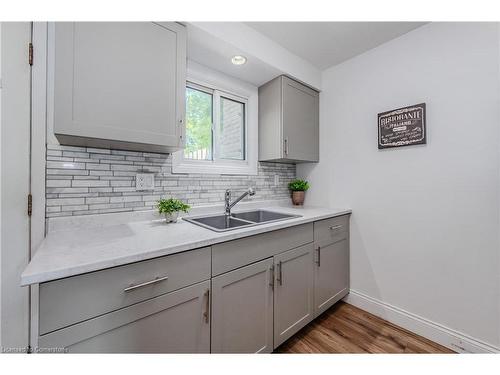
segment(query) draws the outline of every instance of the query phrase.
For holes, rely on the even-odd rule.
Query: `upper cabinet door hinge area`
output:
[[[33,45],[30,41],[28,48],[28,62],[31,67],[33,64]]]
[[[28,216],[32,217],[32,205],[33,207],[32,198],[32,194],[29,194],[28,197],[28,205],[27,210]]]

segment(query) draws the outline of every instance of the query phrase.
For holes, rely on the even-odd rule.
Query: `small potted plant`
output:
[[[190,205],[186,204],[180,200],[172,198],[167,199],[160,199],[157,203],[157,207],[160,214],[164,214],[166,219],[166,223],[176,222],[180,211],[187,213],[190,208]]]
[[[308,182],[304,180],[297,179],[292,181],[288,184],[288,188],[292,191],[292,201],[294,205],[303,205],[304,201],[305,193],[308,190],[309,186]]]

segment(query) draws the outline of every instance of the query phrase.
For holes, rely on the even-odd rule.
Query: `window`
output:
[[[200,81],[189,80],[186,89],[186,137],[184,150],[174,154],[173,167],[173,173],[193,173],[242,174],[256,174],[257,166],[256,124],[257,118],[256,112],[257,90],[249,95],[247,90],[242,90],[242,93],[236,94],[234,90],[225,89],[214,84],[201,83]],[[253,112],[252,120],[249,125],[249,112]],[[249,111],[249,103],[254,104],[253,111]],[[254,144],[248,144],[250,139],[253,139]]]
[[[184,157],[188,159],[203,160],[212,160],[213,156],[213,152],[212,148],[213,142],[212,128],[213,118],[213,94],[193,87],[186,87],[186,139],[184,153]]]
[[[237,160],[245,160],[245,100],[226,93],[191,83],[186,87],[186,143],[184,151],[184,158],[196,160],[214,160],[218,159]]]
[[[218,153],[221,159],[245,160],[245,104],[238,101],[221,96],[220,99],[219,119],[217,135]]]

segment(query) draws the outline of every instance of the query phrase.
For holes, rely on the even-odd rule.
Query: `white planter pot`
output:
[[[166,222],[169,223],[173,223],[177,222],[178,216],[179,216],[179,212],[175,212],[170,214],[165,214]]]

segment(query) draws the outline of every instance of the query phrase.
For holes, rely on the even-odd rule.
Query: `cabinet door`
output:
[[[84,353],[208,353],[210,349],[210,327],[209,314],[210,292],[210,281],[206,281],[131,306],[39,337],[39,348],[65,348],[67,352]]]
[[[49,72],[49,78],[54,80],[53,106],[54,114],[54,132],[61,143],[132,148],[143,147],[145,151],[182,147],[185,103],[186,36],[185,27],[175,23],[126,22],[63,22],[52,24],[49,45],[53,53],[53,63]]]
[[[212,279],[213,298],[212,303],[212,352],[217,353],[270,353],[273,349],[273,306],[272,273],[273,260],[270,258],[245,267],[223,274]]]
[[[349,243],[347,238],[338,242],[324,246],[316,246],[316,257],[314,293],[314,313],[315,317],[322,313],[346,295],[349,290]]]
[[[283,77],[282,88],[282,94],[283,106],[282,110],[283,122],[283,158],[302,161],[319,161],[319,93],[287,77]]]
[[[274,311],[274,347],[278,346],[298,331],[313,319],[313,274],[314,260],[313,243],[285,252],[274,257],[275,280]]]

